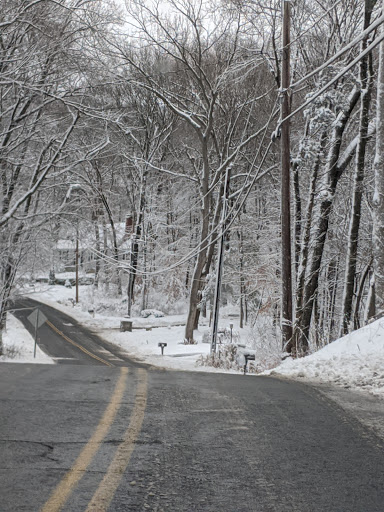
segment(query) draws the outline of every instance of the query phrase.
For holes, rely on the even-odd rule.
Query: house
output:
[[[95,262],[98,256],[95,230],[90,230],[88,224],[86,228],[79,226],[79,233],[78,247],[79,255],[79,267],[86,272],[95,272]],[[76,261],[76,239],[71,232],[71,237],[64,237],[58,240],[54,249],[55,255],[56,268],[64,272],[71,272],[75,271]],[[131,253],[131,236],[133,232],[133,228],[132,217],[127,216],[126,221],[115,224],[115,228],[119,255],[119,260],[129,260]],[[99,226],[99,237],[100,251],[108,257],[113,257],[114,253],[113,246],[113,237],[111,225],[104,226]]]

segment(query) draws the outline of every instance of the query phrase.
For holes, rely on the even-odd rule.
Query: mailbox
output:
[[[168,343],[160,342],[159,341],[158,345],[161,349],[161,355],[163,355],[164,349],[165,346],[166,348],[167,344]]]
[[[127,332],[125,331],[132,332],[132,326],[133,322],[131,321],[121,321],[120,324],[120,331],[123,332]]]
[[[255,355],[253,354],[244,354],[245,359],[244,370],[244,375],[246,374],[247,366],[249,360],[255,360]]]

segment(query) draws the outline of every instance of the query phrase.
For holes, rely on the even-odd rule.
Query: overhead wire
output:
[[[330,87],[336,82],[350,70],[363,58],[369,53],[384,40],[384,32],[376,39],[362,52],[348,65],[341,71],[332,79],[325,84],[317,93],[312,96],[305,102],[278,123],[277,130],[281,127],[283,123],[293,117],[312,103],[320,96]]]
[[[247,183],[252,171],[257,156],[255,156],[253,163],[240,191],[238,192],[235,204],[230,208],[226,217],[223,222],[216,226],[210,231],[205,239],[199,242],[198,246],[196,247],[175,263],[165,268],[152,271],[145,271],[126,263],[122,267],[119,261],[119,265],[122,270],[134,271],[141,275],[153,276],[161,274],[175,269],[190,260],[194,258],[201,252],[214,243],[224,234],[228,231],[235,221],[250,193],[255,182],[266,174],[268,170],[264,173],[259,173],[261,167],[264,163],[272,144],[270,140],[258,169],[248,185]],[[346,73],[367,54],[375,48],[384,38],[384,34],[374,41],[347,66],[313,96],[283,120],[279,121],[278,129],[283,122],[291,118],[311,103]],[[290,89],[297,87],[305,81],[320,72],[357,44],[367,35],[380,25],[384,20],[384,15],[370,25],[367,29],[330,59],[325,63],[290,86]],[[303,36],[341,2],[340,0],[323,15],[316,23],[297,38],[289,44],[291,45]],[[264,139],[273,116],[272,114],[263,135],[262,142]],[[105,258],[106,256],[99,251],[93,250],[99,256]],[[114,265],[118,264],[115,259],[109,258]],[[223,178],[221,178],[215,185],[221,184]],[[210,238],[217,232],[216,238]],[[242,195],[246,187],[247,189],[244,195]],[[238,199],[242,197],[240,204]],[[190,211],[196,206],[194,204]],[[222,231],[219,233],[220,226]]]
[[[342,2],[344,0],[338,0],[338,1],[334,3],[330,9],[329,9],[309,27],[303,32],[299,34],[296,38],[292,40],[288,46],[292,46],[294,44],[307,34],[309,32],[324,18]],[[282,47],[277,50],[281,51],[285,48]]]
[[[345,53],[351,49],[357,44],[361,42],[364,38],[366,36],[381,25],[384,21],[384,15],[382,15],[357,37],[347,45],[340,50],[333,56],[320,66],[300,79],[294,83],[290,85],[290,89],[294,89],[300,85],[305,81],[314,76],[333,63],[337,60]],[[360,60],[366,54],[358,56]],[[370,51],[374,48],[374,45],[370,50],[366,50]],[[375,46],[381,42],[379,41]],[[376,42],[374,40],[372,44]],[[357,64],[355,62],[353,65]]]

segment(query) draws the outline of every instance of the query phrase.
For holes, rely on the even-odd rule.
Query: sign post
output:
[[[35,327],[35,331],[34,350],[34,358],[36,357],[37,337],[38,329],[47,321],[47,317],[41,312],[39,308],[37,308],[33,310],[33,311],[27,318],[30,323]]]

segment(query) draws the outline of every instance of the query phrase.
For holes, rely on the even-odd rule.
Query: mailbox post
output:
[[[246,354],[244,355],[245,359],[244,370],[244,375],[246,375],[248,361],[251,360],[255,360],[255,355],[253,354]]]
[[[125,331],[132,332],[132,326],[133,322],[128,320],[124,320],[120,322],[120,331],[123,332],[127,332]]]
[[[161,355],[163,356],[164,351],[164,347],[168,346],[167,345],[167,343],[159,342],[158,345],[161,349]]]

